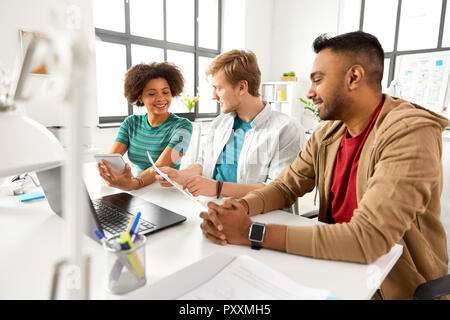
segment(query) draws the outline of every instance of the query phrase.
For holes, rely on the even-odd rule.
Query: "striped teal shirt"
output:
[[[128,157],[131,162],[138,167],[141,172],[152,166],[147,156],[147,150],[155,162],[159,157],[166,147],[170,147],[184,154],[185,154],[189,145],[193,127],[188,119],[181,118],[171,113],[168,119],[157,127],[151,127],[148,123],[147,118],[147,114],[143,115],[131,115],[126,118],[119,129],[118,135],[115,141],[125,144],[128,148]],[[180,160],[172,167],[179,170],[180,164]]]

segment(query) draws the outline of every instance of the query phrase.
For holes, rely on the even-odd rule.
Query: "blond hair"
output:
[[[261,78],[261,73],[258,65],[256,56],[252,51],[238,50],[231,50],[216,57],[206,69],[206,76],[213,75],[223,69],[226,78],[231,85],[236,86],[240,80],[246,80],[248,84],[248,91],[252,96],[259,97],[259,89]]]

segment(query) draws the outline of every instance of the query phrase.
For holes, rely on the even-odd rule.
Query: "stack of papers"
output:
[[[227,299],[236,300],[301,300],[305,299],[312,300],[320,300],[325,299],[331,294],[329,290],[320,289],[303,286],[295,282],[284,275],[253,258],[245,255],[242,255],[235,258],[229,264],[210,279],[177,299],[184,300],[223,300]]]
[[[208,208],[206,204],[201,201],[197,199],[187,192],[177,183],[173,181],[164,173],[157,167],[153,160],[148,151],[147,150],[147,154],[149,159],[152,164],[152,165],[156,172],[160,175],[177,189],[184,195],[192,201],[193,201],[198,204],[206,211],[208,211]]]

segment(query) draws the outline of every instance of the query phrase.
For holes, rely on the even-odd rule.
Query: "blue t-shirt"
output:
[[[213,178],[218,181],[232,182],[237,183],[237,169],[239,156],[242,148],[245,137],[247,131],[251,129],[251,125],[252,120],[248,122],[244,122],[236,115],[233,126],[231,137],[228,141],[224,148],[222,152],[222,157],[219,157],[218,163],[215,166]]]
[[[152,166],[148,158],[147,153],[148,150],[155,163],[166,147],[170,147],[177,151],[185,154],[189,144],[193,127],[189,120],[179,117],[171,112],[169,117],[165,122],[155,127],[151,127],[148,123],[147,118],[147,114],[143,115],[131,115],[126,118],[119,129],[118,135],[115,141],[120,142],[128,146],[128,157],[131,162],[137,166],[139,171],[143,171]],[[179,170],[180,164],[180,160],[172,167]]]

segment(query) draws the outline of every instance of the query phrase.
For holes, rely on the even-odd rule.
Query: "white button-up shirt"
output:
[[[306,141],[303,127],[297,121],[282,113],[272,110],[268,103],[253,120],[251,123],[251,129],[247,131],[245,137],[238,161],[237,174],[237,184],[244,184],[268,183],[275,179],[285,168],[291,164],[305,145]],[[234,137],[232,133],[234,121],[236,115],[235,111],[227,114],[222,114],[213,120],[207,138],[206,144],[201,152],[199,157],[196,162],[203,167],[202,175],[208,178],[213,178],[214,170],[217,163],[221,157],[224,148],[228,141]]]

